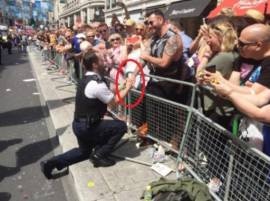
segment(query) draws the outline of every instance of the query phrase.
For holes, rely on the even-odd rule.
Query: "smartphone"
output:
[[[209,65],[211,66],[207,66],[206,65],[205,70],[209,72],[214,73],[216,72],[216,65]]]
[[[206,19],[204,18],[202,18],[203,24],[206,25]]]

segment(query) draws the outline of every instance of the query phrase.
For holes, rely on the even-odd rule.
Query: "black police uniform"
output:
[[[95,81],[99,84],[101,84],[105,81],[97,75],[90,75],[84,77],[79,83],[76,95],[75,112],[73,124],[72,124],[74,133],[78,141],[79,147],[71,150],[58,156],[56,156],[51,159],[47,161],[41,162],[41,167],[44,174],[48,179],[52,178],[51,172],[55,167],[59,170],[69,166],[73,164],[84,160],[90,158],[90,159],[95,167],[102,166],[112,166],[115,162],[107,157],[113,150],[113,148],[122,137],[127,131],[127,127],[125,122],[117,120],[104,120],[103,117],[107,109],[107,105],[96,98],[91,99],[85,96],[85,93],[84,93],[86,85],[91,81]]]

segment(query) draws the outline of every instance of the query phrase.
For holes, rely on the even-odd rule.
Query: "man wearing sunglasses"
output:
[[[150,74],[169,78],[176,79],[180,79],[179,71],[181,68],[181,59],[183,47],[182,42],[176,33],[171,30],[165,18],[163,13],[159,10],[155,10],[150,13],[147,21],[148,25],[151,29],[154,36],[152,37],[150,49],[151,49],[150,53],[148,52],[143,52],[140,57],[149,64],[150,68]],[[163,82],[152,80],[148,83],[147,88],[148,92],[166,99],[175,100],[175,92],[177,87],[174,83],[162,81]]]
[[[110,48],[110,44],[108,40],[110,34],[109,32],[109,28],[107,24],[106,23],[102,23],[98,26],[97,31],[98,32],[100,36],[99,40],[100,42],[104,41],[106,49],[109,49]]]
[[[96,46],[99,42],[99,41],[96,37],[96,32],[93,28],[89,28],[86,32],[86,40],[91,43],[92,46]]]
[[[241,86],[230,84],[234,91],[241,93],[251,93],[256,94],[261,92],[265,88],[262,85],[270,88],[270,28],[268,25],[260,24],[255,24],[247,27],[243,29],[238,40],[238,48],[240,55],[244,58],[249,59],[253,59],[261,62],[261,69],[256,81],[248,86]]]
[[[264,153],[270,156],[270,129],[269,125],[270,121],[269,117],[270,107],[270,28],[268,25],[260,24],[255,24],[249,26],[242,30],[238,42],[238,48],[241,56],[248,59],[261,60],[261,68],[258,77],[254,83],[248,82],[245,86],[241,86],[235,85],[226,80],[218,75],[213,75],[217,81],[217,82],[212,83],[218,94],[224,96],[232,102],[236,106],[238,110],[255,120],[268,123],[263,125],[263,134],[264,138],[263,143],[263,149]],[[212,79],[211,75],[208,79]]]

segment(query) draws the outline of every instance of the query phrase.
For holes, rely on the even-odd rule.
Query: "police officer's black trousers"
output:
[[[73,121],[73,130],[78,142],[79,147],[68,151],[60,155],[53,157],[50,161],[54,164],[56,168],[60,169],[82,161],[88,159],[94,147],[95,153],[98,157],[106,157],[112,152],[115,145],[119,142],[122,137],[127,131],[127,127],[125,122],[117,120],[103,120],[96,124],[90,126],[85,122]]]
[[[80,62],[79,61],[75,59],[74,62],[74,66],[76,79],[78,79],[79,81],[80,77]]]

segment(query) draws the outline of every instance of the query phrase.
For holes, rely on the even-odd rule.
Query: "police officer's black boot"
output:
[[[52,170],[56,167],[53,161],[49,160],[45,161],[41,161],[40,164],[41,170],[47,179],[52,179],[53,175],[52,177]]]
[[[94,167],[106,167],[113,166],[116,162],[113,160],[106,157],[100,157],[93,152],[90,156],[90,161],[93,163]]]

